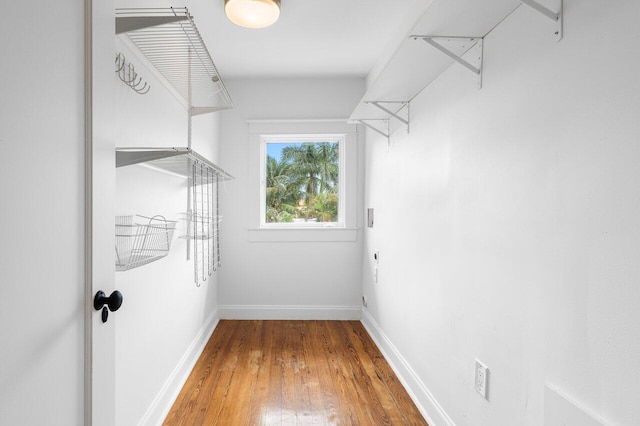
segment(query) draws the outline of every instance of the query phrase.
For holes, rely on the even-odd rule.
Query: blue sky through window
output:
[[[306,143],[313,143],[311,142],[267,142],[266,145],[266,150],[267,156],[272,157],[280,162],[282,154],[282,150],[287,147],[296,146],[300,146]],[[332,141],[327,141],[327,143],[336,143],[338,142]]]
[[[280,161],[283,149],[288,146],[301,146],[302,144],[301,142],[297,142],[275,143],[270,143],[272,142],[266,144],[267,155],[272,157],[278,161]]]

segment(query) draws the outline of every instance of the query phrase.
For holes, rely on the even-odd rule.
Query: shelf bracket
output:
[[[435,48],[463,66],[478,76],[478,89],[482,88],[482,75],[483,53],[483,37],[467,37],[415,36],[413,35],[409,37],[415,40],[420,38]],[[469,43],[468,45],[464,46],[464,50],[461,54],[457,54],[442,44],[439,40],[446,41],[465,41]],[[475,46],[478,46],[479,50],[478,63],[477,67],[461,57]]]
[[[368,128],[374,131],[387,138],[389,144],[390,142],[390,134],[389,119],[357,119],[353,120],[362,124]],[[374,125],[370,122],[379,122],[381,121],[385,123],[383,125],[387,128],[381,130],[379,127]]]
[[[549,18],[557,24],[554,34],[556,37],[556,41],[560,41],[563,36],[563,0],[559,0],[559,10],[557,13],[546,7],[542,5],[535,0],[519,0],[523,3],[529,6]]]
[[[409,125],[410,121],[410,103],[406,101],[365,101],[365,103],[373,105],[397,120],[403,123],[407,126],[407,133],[409,133],[410,127]],[[391,110],[382,104],[401,104],[400,108],[395,112]],[[405,118],[399,114],[405,107],[407,116],[405,120]]]

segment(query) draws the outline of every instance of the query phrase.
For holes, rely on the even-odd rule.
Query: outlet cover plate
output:
[[[484,398],[488,400],[488,395],[487,391],[488,385],[488,380],[489,370],[487,366],[480,361],[476,359],[475,362],[474,387],[477,392]]]

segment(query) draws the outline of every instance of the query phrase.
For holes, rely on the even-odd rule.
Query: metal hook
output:
[[[121,53],[117,53],[115,59],[116,68],[117,68],[115,72],[118,73],[124,68],[125,64],[125,58],[123,54]]]
[[[130,84],[137,78],[137,74],[134,67],[130,62],[128,65],[128,75],[126,72],[125,75],[126,80],[123,81],[128,85],[132,85]]]
[[[142,79],[135,70],[133,63],[127,63],[125,57],[122,53],[118,52],[115,57],[116,72],[120,80],[127,85],[138,94],[144,94],[148,93],[150,89],[150,85]]]
[[[133,88],[131,89],[137,90],[137,86],[138,86],[142,83],[142,79],[143,78],[139,77],[137,82],[134,81],[129,85]],[[147,83],[145,81],[144,85],[146,86]],[[137,77],[137,74],[136,75]]]
[[[134,91],[139,94],[144,94],[148,93],[150,89],[150,85],[146,85],[148,84],[145,82],[143,87],[139,89],[135,88],[133,88]],[[147,88],[146,89],[146,90],[143,89]]]

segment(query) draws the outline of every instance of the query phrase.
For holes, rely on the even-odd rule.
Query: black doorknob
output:
[[[108,298],[103,291],[98,291],[94,298],[94,310],[102,310],[102,322],[106,322],[108,318],[108,313],[109,311],[113,312],[118,310],[122,306],[123,298],[122,293],[116,290],[115,292],[114,290]]]

